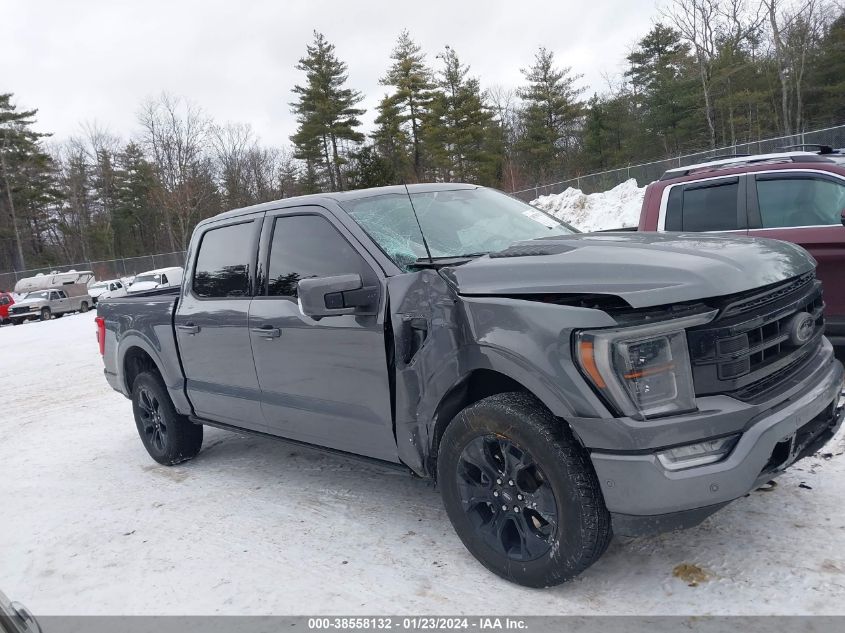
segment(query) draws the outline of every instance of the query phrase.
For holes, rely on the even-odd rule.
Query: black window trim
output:
[[[269,267],[273,236],[276,224],[280,219],[301,216],[315,216],[323,218],[353,250],[372,271],[381,289],[385,275],[378,262],[373,261],[367,249],[356,245],[347,233],[347,227],[325,208],[313,203],[308,205],[287,207],[268,212],[263,219],[256,272],[256,288],[253,296],[253,300],[284,300],[296,302],[298,298],[291,296],[269,295]],[[380,290],[379,304],[381,304],[383,292]]]
[[[829,172],[804,170],[774,170],[749,174],[754,176],[753,186],[748,185],[748,218],[749,230],[784,230],[804,228],[817,228],[835,226],[840,226],[839,222],[831,224],[773,227],[763,227],[756,184],[758,180],[764,181],[775,180],[826,180],[845,187],[845,179]]]
[[[188,292],[193,299],[199,301],[236,301],[251,300],[255,298],[256,280],[256,272],[255,268],[258,246],[259,234],[262,216],[239,216],[228,222],[213,222],[203,227],[202,233],[198,238],[195,255],[191,252],[190,275],[183,277],[183,283],[187,285]],[[251,269],[248,274],[249,291],[246,295],[237,297],[201,297],[194,290],[194,280],[199,257],[205,237],[210,231],[248,223],[254,223],[252,238],[250,246],[252,255],[248,262]]]

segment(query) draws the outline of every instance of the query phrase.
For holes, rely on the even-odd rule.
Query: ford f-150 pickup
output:
[[[580,234],[540,211],[496,191],[471,185],[435,184],[385,188],[292,198],[229,212],[201,222],[193,233],[181,288],[101,301],[98,305],[98,338],[108,383],[130,399],[140,439],[153,459],[168,466],[194,457],[201,448],[204,424],[282,438],[397,464],[437,482],[450,520],[466,547],[491,571],[525,586],[547,586],[571,579],[601,557],[613,534],[645,534],[692,526],[820,448],[841,425],[843,370],[824,335],[823,298],[812,259],[797,245],[773,240],[662,233]]]

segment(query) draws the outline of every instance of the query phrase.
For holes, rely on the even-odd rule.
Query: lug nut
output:
[[[502,484],[502,480],[501,479],[497,479],[496,482],[499,486],[500,485]]]
[[[513,480],[509,480],[508,483],[509,486],[514,486],[514,484]]]
[[[507,510],[507,505],[502,505],[502,510],[505,511]]]
[[[523,500],[523,496],[520,494],[518,494],[517,497],[517,499],[521,501]]]
[[[494,497],[498,497],[499,495],[498,491],[494,491],[493,494]]]
[[[520,511],[519,507],[518,506],[514,506],[513,508],[514,512],[519,513]]]

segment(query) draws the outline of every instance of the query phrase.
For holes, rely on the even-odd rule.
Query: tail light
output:
[[[102,357],[104,356],[105,350],[105,322],[104,318],[98,316],[95,320],[96,325],[97,329],[97,339],[99,346],[99,351]]]

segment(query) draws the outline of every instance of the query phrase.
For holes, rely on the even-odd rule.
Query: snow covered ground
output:
[[[550,213],[556,217],[563,220],[582,231],[590,231],[638,226],[645,187],[638,187],[635,179],[630,179],[603,193],[584,194],[579,188],[568,188],[560,194],[541,196],[530,203]]]
[[[802,461],[769,492],[752,492],[690,531],[644,539],[615,539],[603,559],[575,582],[548,590],[530,590],[511,585],[486,571],[465,551],[448,522],[437,492],[423,481],[370,464],[268,440],[207,429],[204,449],[195,460],[170,469],[157,465],[146,455],[136,434],[128,401],[106,386],[95,340],[93,314],[0,329],[0,403],[0,481],[3,485],[0,530],[0,589],[38,614],[393,614],[397,613],[448,614],[845,614],[845,437],[838,435],[821,455]]]

